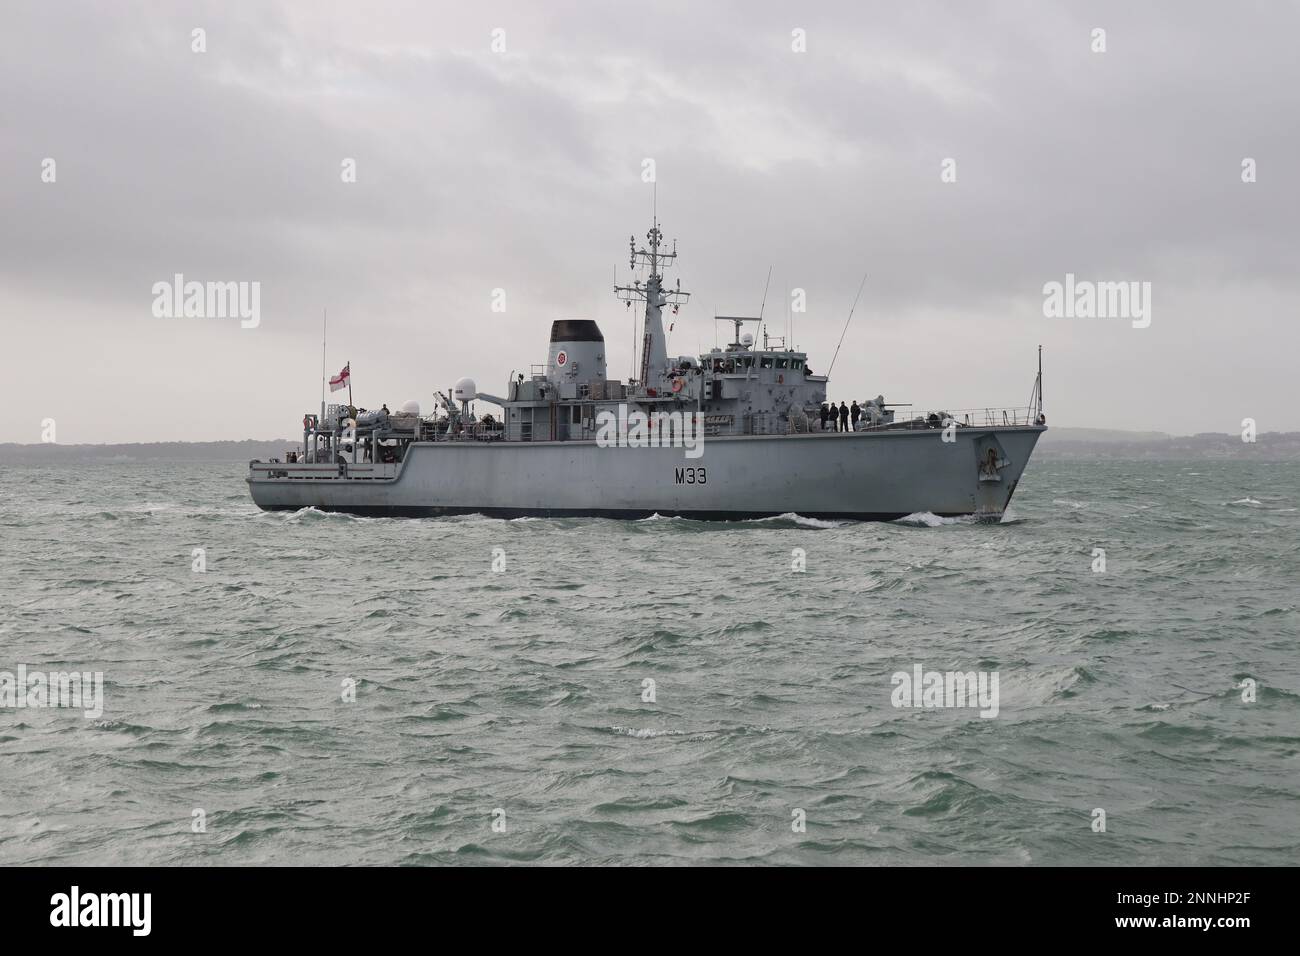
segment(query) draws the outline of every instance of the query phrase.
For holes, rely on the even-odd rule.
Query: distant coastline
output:
[[[1051,459],[1087,458],[1165,460],[1262,460],[1279,461],[1300,460],[1300,432],[1271,432],[1259,434],[1255,444],[1244,443],[1237,434],[1205,433],[1189,436],[1175,436],[1163,433],[1064,427],[1053,427],[1043,436],[1034,458]],[[35,465],[71,462],[228,461],[246,462],[253,459],[282,458],[286,449],[298,446],[293,438],[267,441],[251,440],[237,441],[129,443],[103,444],[32,444],[0,443],[0,465]]]
[[[301,441],[285,439],[272,441],[245,440],[240,441],[127,443],[105,444],[62,444],[46,443],[24,444],[8,443],[0,444],[0,465],[24,464],[95,463],[169,461],[247,461],[257,459],[283,458],[285,450],[299,446]]]
[[[1130,432],[1119,430],[1063,427],[1050,427],[1034,453],[1035,458],[1052,459],[1074,458],[1140,460],[1236,460],[1281,461],[1300,460],[1300,432],[1270,432],[1258,434],[1254,443],[1245,443],[1239,433],[1200,433],[1189,436],[1178,436],[1157,432]]]

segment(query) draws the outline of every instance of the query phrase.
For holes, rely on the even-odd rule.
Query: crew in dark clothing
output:
[[[820,418],[822,431],[827,431],[827,421],[830,414],[829,408],[827,403],[823,402],[820,408]]]
[[[855,399],[850,408],[850,418],[853,431],[856,431],[856,427],[861,414],[861,409]]]
[[[847,432],[848,428],[849,408],[845,403],[841,402],[839,408],[839,430],[842,432]]]

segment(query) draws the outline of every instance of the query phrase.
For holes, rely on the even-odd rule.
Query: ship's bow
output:
[[[1046,430],[1045,426],[1026,426],[1017,428],[989,430],[973,438],[974,466],[972,470],[976,517],[982,520],[999,521],[1007,508],[1041,434]]]

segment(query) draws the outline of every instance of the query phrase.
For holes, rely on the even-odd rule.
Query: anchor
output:
[[[1001,482],[1001,477],[999,472],[1010,464],[1009,460],[999,454],[999,449],[995,443],[987,448],[987,453],[979,459],[978,473],[980,482]]]

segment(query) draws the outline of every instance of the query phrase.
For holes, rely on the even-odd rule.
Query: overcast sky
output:
[[[60,443],[293,437],[320,399],[322,309],[329,308],[328,371],[351,361],[357,405],[421,401],[465,375],[499,394],[509,373],[543,362],[553,318],[594,318],[606,334],[611,377],[629,377],[634,326],[611,290],[615,265],[626,275],[627,236],[648,230],[652,188],[642,181],[643,159],[655,159],[660,220],[682,255],[675,277],[694,295],[669,336],[670,355],[714,346],[714,314],[757,312],[770,266],[769,332],[783,335],[791,289],[806,289],[807,312],[793,315],[794,342],[825,372],[864,271],[869,277],[830,382],[833,399],[884,396],[930,409],[1026,404],[1038,345],[1043,344],[1048,424],[1233,433],[1251,416],[1261,431],[1300,429],[1300,201],[1300,10],[1295,3],[699,3],[85,3],[5,1],[0,16],[0,334],[6,399],[0,441],[36,442],[52,417]],[[1043,286],[1072,272],[1083,280],[1151,282],[1150,327],[1121,318],[1045,318]],[[178,273],[193,281],[260,282],[260,320],[155,317],[153,285]],[[1242,182],[1244,159],[1254,159],[1257,182]],[[493,289],[505,289],[506,312],[493,312]],[[955,160],[956,182],[941,181],[945,159]],[[356,182],[342,181],[346,159],[355,160]]]

